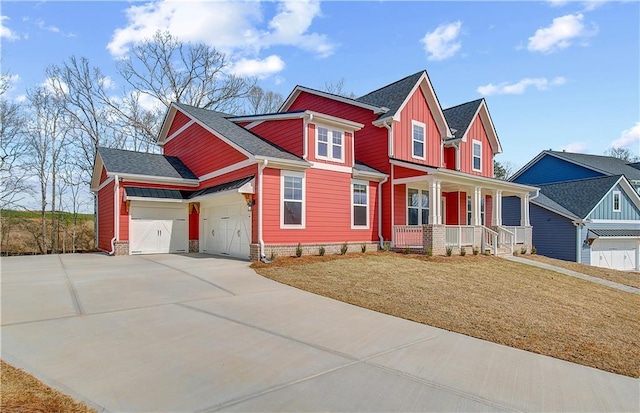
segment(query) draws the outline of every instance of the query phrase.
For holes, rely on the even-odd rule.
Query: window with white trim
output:
[[[304,173],[281,170],[281,227],[286,228],[300,228],[304,227],[305,219],[304,190]]]
[[[485,196],[482,196],[480,200],[480,207],[481,225],[485,226]]]
[[[613,212],[620,212],[621,210],[621,192],[619,191],[613,191],[612,196],[613,194]]]
[[[426,159],[426,149],[425,142],[426,128],[425,124],[416,121],[412,121],[412,157],[420,159]]]
[[[472,225],[472,198],[469,194],[467,197],[467,225]]]
[[[482,160],[482,145],[481,141],[475,140],[473,140],[472,145],[472,167],[473,171],[476,171],[481,172]]]
[[[344,133],[336,130],[331,130],[325,127],[317,126],[316,129],[316,157],[320,159],[324,159],[339,162],[344,162]]]
[[[352,181],[352,228],[369,228],[368,200],[368,182],[362,181]]]
[[[407,188],[407,225],[428,225],[429,207],[429,193],[427,190],[423,190],[411,188]]]

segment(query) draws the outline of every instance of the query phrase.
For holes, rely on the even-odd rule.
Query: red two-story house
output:
[[[233,116],[177,103],[170,106],[158,139],[162,155],[104,148],[97,150],[91,189],[98,194],[97,248],[117,255],[180,252],[200,252],[255,259],[275,255],[292,255],[300,243],[305,254],[317,254],[320,247],[336,253],[345,242],[351,251],[360,251],[363,244],[371,251],[388,242],[392,247],[430,249],[435,254],[443,254],[447,248],[475,247],[495,253],[501,249],[512,250],[516,244],[531,246],[531,229],[528,218],[529,198],[537,196],[537,188],[493,179],[493,157],[502,150],[484,99],[442,110],[426,72],[422,71],[354,100],[301,86],[294,88],[278,113],[246,116]],[[520,196],[522,221],[518,227],[503,227],[501,205],[504,196]]]

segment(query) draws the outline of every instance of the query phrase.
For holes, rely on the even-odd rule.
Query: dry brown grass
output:
[[[640,297],[579,279],[527,265],[487,256],[428,257],[385,253],[359,255],[289,258],[279,258],[272,265],[257,263],[253,265],[257,272],[268,278],[308,291],[370,309],[467,335],[633,377],[640,377],[640,346],[638,342]]]
[[[629,272],[603,268],[591,266],[583,264],[555,259],[544,256],[536,255],[521,255],[521,257],[556,266],[578,272],[595,277],[600,278],[618,283],[637,288],[640,288],[640,273],[636,272]]]
[[[0,392],[0,411],[7,413],[45,412],[50,413],[61,412],[77,413],[96,412],[96,410],[90,408],[84,404],[76,401],[70,397],[59,392],[47,386],[34,377],[2,361],[1,362],[1,382],[2,386]]]

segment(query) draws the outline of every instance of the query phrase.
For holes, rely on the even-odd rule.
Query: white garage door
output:
[[[207,208],[203,208],[202,217],[202,226],[203,230],[201,242],[202,247],[202,252],[212,254],[220,254],[245,259],[249,259],[251,235],[251,212],[247,210],[247,206],[242,197],[236,195],[231,198],[220,199],[217,205],[213,205]]]
[[[591,265],[601,267],[622,270],[636,270],[636,257],[638,245],[638,241],[632,240],[618,240],[596,239],[591,246]]]
[[[131,206],[130,213],[130,229],[129,243],[130,254],[178,253],[179,252],[188,252],[188,241],[187,208],[182,206],[178,208],[172,205],[169,207],[151,207]]]

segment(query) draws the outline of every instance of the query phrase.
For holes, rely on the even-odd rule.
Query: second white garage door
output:
[[[175,207],[169,205],[154,207],[132,206],[130,212],[129,238],[130,244],[130,254],[178,253],[188,251],[188,243],[187,210],[185,206]]]
[[[622,270],[635,270],[636,268],[638,241],[634,240],[616,240],[598,239],[591,245],[591,265],[601,267]]]
[[[234,199],[221,200],[219,205],[215,205],[208,208],[203,208],[202,214],[203,220],[202,253],[219,254],[245,259],[249,259],[249,253],[251,237],[251,214],[242,198],[236,195]]]

